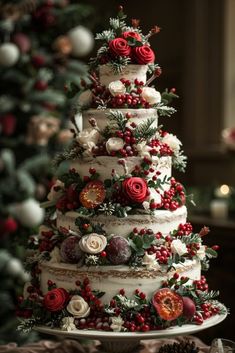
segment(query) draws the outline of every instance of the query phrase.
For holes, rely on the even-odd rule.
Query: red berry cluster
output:
[[[149,144],[152,149],[150,150],[150,154],[154,155],[167,156],[171,156],[173,155],[173,151],[166,143],[162,143],[161,141],[157,139],[152,139]]]
[[[201,243],[191,243],[186,245],[189,256],[193,257],[194,256],[196,255],[198,250],[199,250],[201,245],[199,244]]]
[[[193,230],[193,228],[190,222],[186,222],[185,224],[179,224],[177,232],[175,235],[178,236],[182,236],[191,234]]]
[[[163,245],[159,246],[153,245],[148,249],[148,253],[151,254],[155,254],[156,256],[157,261],[158,259],[159,264],[167,264],[169,259],[171,255],[171,253],[170,249],[166,246]]]
[[[39,251],[42,252],[46,251],[50,252],[54,247],[55,246],[55,242],[51,240],[51,239],[54,234],[54,232],[52,231],[45,231],[41,232],[41,239],[39,241]]]
[[[220,310],[218,306],[211,304],[213,303],[208,302],[206,303],[201,304],[202,315],[203,319],[207,319],[214,315],[218,314]]]
[[[195,287],[196,290],[203,291],[208,291],[209,286],[208,286],[205,276],[201,276],[201,279],[199,280],[195,280],[193,283]]]
[[[116,96],[112,96],[108,88],[99,84],[95,83],[92,88],[93,97],[92,101],[92,105],[95,109],[99,104],[100,106],[101,101],[105,103],[107,107],[112,108],[150,108],[150,105],[141,95],[144,82],[137,79],[135,79],[133,83],[129,80],[123,78],[119,80],[124,84],[126,89],[126,93],[122,94],[117,94]]]
[[[75,324],[78,329],[96,329],[100,330],[111,331],[110,325],[110,321],[109,317],[105,316],[105,314],[103,308],[104,308],[102,303],[95,292],[91,290],[89,279],[85,278],[81,283],[78,279],[75,284],[79,287],[79,295],[81,295],[85,301],[89,304],[90,309],[90,313],[88,318],[75,319]]]
[[[185,194],[183,186],[173,178],[171,178],[171,185],[169,190],[168,191],[164,191],[164,193],[162,197],[163,208],[168,210],[173,211],[185,204]]]

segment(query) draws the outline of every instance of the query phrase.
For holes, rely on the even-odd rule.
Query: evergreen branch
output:
[[[201,236],[197,233],[192,233],[189,235],[184,236],[180,239],[182,239],[182,243],[183,242],[186,244],[197,243],[201,243]]]
[[[154,136],[158,130],[158,128],[156,127],[150,126],[154,123],[155,119],[156,118],[148,118],[147,121],[146,121],[139,125],[138,126],[134,131],[134,137],[139,140],[141,139],[148,140]]]
[[[113,30],[112,29],[110,30],[104,30],[103,32],[96,34],[96,35],[95,39],[98,40],[110,41],[111,40],[115,38],[115,35]]]
[[[120,56],[116,58],[115,61],[111,61],[110,60],[109,65],[111,65],[112,69],[115,74],[120,74],[126,66],[130,63],[131,59],[128,57],[124,57]]]
[[[176,112],[176,109],[175,108],[163,105],[159,104],[161,105],[159,105],[156,107],[157,111],[160,116],[165,116],[169,117]]]
[[[187,158],[183,153],[183,151],[180,151],[177,155],[173,155],[172,158],[172,163],[174,167],[178,170],[182,172],[186,172],[185,171],[187,164]]]
[[[40,319],[38,318],[32,317],[32,318],[21,320],[20,323],[17,328],[17,331],[21,331],[25,333],[29,333],[37,323],[40,323]]]
[[[122,112],[118,111],[110,111],[110,113],[108,115],[108,119],[109,119],[111,123],[110,124],[110,128],[116,127],[122,131],[124,131],[128,120],[124,115]]]
[[[57,153],[52,162],[53,167],[57,167],[56,168],[65,160],[75,159],[82,154],[83,150],[82,147],[77,145],[76,142],[74,142],[71,147],[64,151],[60,153]]]

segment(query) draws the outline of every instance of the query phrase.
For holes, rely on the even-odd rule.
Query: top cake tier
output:
[[[148,66],[146,65],[138,65],[130,64],[125,67],[120,73],[114,73],[113,68],[109,65],[101,65],[99,68],[99,76],[101,85],[105,85],[107,87],[111,82],[125,78],[125,79],[131,81],[129,82],[134,82],[134,80],[142,81],[145,85],[147,78],[147,74]]]

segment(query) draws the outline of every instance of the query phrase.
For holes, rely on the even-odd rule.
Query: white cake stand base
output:
[[[38,326],[34,329],[40,332],[53,335],[61,337],[68,337],[72,339],[86,339],[97,340],[101,342],[101,346],[100,347],[103,353],[105,352],[110,353],[124,353],[137,352],[140,346],[140,342],[141,340],[169,338],[175,336],[193,334],[218,324],[226,318],[227,314],[222,315],[216,315],[208,319],[201,325],[196,325],[190,324],[184,325],[180,327],[173,327],[166,329],[157,331],[141,332],[109,332],[94,330],[75,330],[70,332],[64,331],[57,329],[53,329],[43,326]]]

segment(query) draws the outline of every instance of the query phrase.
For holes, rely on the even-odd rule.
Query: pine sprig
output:
[[[25,333],[29,333],[33,328],[33,327],[39,323],[40,323],[40,319],[38,318],[32,317],[32,318],[21,320],[20,323],[17,328],[17,331],[20,331]]]
[[[185,171],[187,164],[187,158],[183,153],[185,152],[181,151],[176,155],[173,155],[172,158],[172,163],[175,168],[181,172],[185,172]]]
[[[182,239],[182,242],[186,243],[184,244],[200,243],[201,243],[201,236],[197,233],[192,233],[189,235],[184,236],[180,239]]]
[[[116,58],[115,61],[113,60],[109,62],[109,66],[110,65],[112,69],[115,74],[120,74],[123,70],[131,61],[132,60],[128,57],[124,57],[120,56]]]
[[[108,114],[108,119],[109,119],[111,123],[110,124],[110,128],[117,128],[121,130],[122,131],[124,131],[126,127],[128,120],[124,115],[122,112],[118,111],[110,111],[109,116]]]
[[[158,128],[157,127],[153,127],[152,124],[154,123],[155,119],[153,118],[148,118],[146,122],[144,122],[137,127],[134,132],[134,137],[138,140],[148,140],[152,138],[156,133],[158,130]]]
[[[161,116],[165,116],[169,117],[175,113],[176,111],[176,109],[172,107],[167,106],[162,104],[159,104],[156,108],[159,115]]]
[[[107,41],[107,42],[115,38],[115,34],[113,30],[111,29],[109,30],[104,30],[103,32],[99,33],[97,33],[95,38],[96,40],[100,40]]]
[[[60,153],[57,153],[54,158],[52,162],[53,167],[57,168],[60,164],[61,163],[66,160],[73,160],[80,156],[84,150],[82,147],[77,145],[77,143],[75,144],[66,150]],[[76,148],[75,146],[76,144]]]

